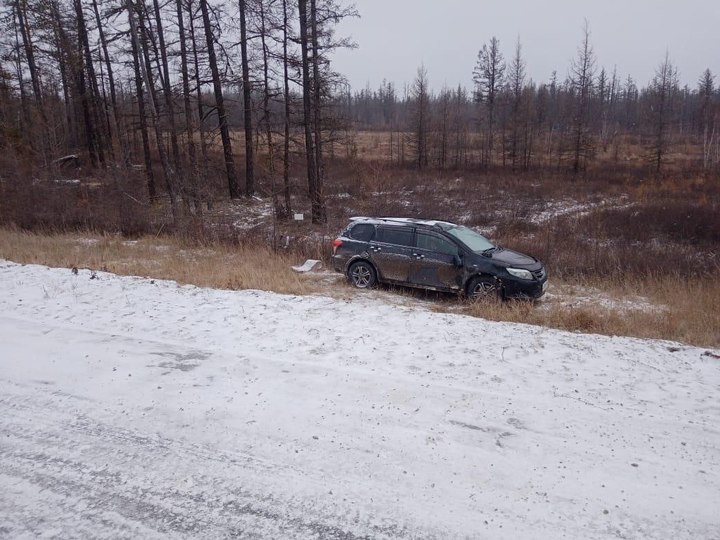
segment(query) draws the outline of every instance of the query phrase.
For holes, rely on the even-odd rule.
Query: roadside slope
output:
[[[720,389],[720,361],[699,349],[665,342],[575,334],[388,305],[374,299],[344,301],[249,291],[223,291],[107,274],[0,263],[0,536],[56,534],[62,536],[244,536],[266,538],[438,537],[485,536],[496,538],[576,537],[681,538],[712,537],[720,526],[715,510],[720,483],[720,410],[715,401]]]

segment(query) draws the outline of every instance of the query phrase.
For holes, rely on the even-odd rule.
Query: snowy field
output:
[[[204,289],[139,278],[0,262],[0,538],[48,537],[71,538],[241,537],[246,538],[720,538],[720,360],[715,352],[666,342],[585,335],[438,313],[419,307],[393,305],[362,295],[350,301]]]

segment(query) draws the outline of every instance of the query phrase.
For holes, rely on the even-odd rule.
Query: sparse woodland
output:
[[[118,230],[143,233],[145,215],[165,214],[168,230],[196,233],[204,228],[203,212],[211,211],[215,203],[259,195],[271,199],[275,221],[287,220],[296,205],[318,224],[327,223],[328,169],[355,168],[356,157],[415,170],[432,169],[512,174],[529,171],[550,171],[563,174],[569,182],[583,178],[593,168],[628,172],[649,179],[690,171],[717,177],[720,160],[720,98],[710,69],[699,75],[696,87],[680,87],[678,73],[669,56],[660,60],[653,79],[644,87],[613,69],[597,66],[587,22],[581,32],[577,53],[564,78],[554,72],[546,82],[529,80],[520,40],[505,50],[495,37],[480,45],[471,88],[445,88],[433,93],[426,68],[419,66],[416,79],[400,91],[390,82],[377,89],[351,89],[330,62],[334,49],[354,45],[334,32],[339,20],[358,15],[354,6],[331,0],[240,0],[236,2],[193,0],[139,2],[135,0],[3,0],[0,51],[0,175],[3,194],[3,221],[28,226],[109,228],[98,219],[69,217],[73,199],[57,202],[65,212],[43,211],[43,186],[56,193],[73,181],[87,185],[77,204],[119,207]],[[362,138],[373,132],[375,152],[361,152]]]
[[[325,177],[324,140],[336,117],[332,101],[341,78],[331,70],[330,56],[335,48],[350,45],[334,35],[334,27],[342,18],[355,15],[355,9],[332,0],[241,0],[237,3],[184,0],[141,2],[133,0],[7,0],[2,2],[2,42],[0,46],[0,146],[3,150],[0,177],[16,209],[33,185],[77,181],[114,191],[109,197],[124,208],[124,223],[132,230],[133,205],[168,207],[173,229],[185,231],[188,226],[202,226],[203,208],[210,209],[216,200],[250,197],[258,193],[272,197],[276,218],[285,219],[292,211],[290,173],[301,160],[306,173],[304,184],[314,224],[327,221],[322,189]],[[48,217],[39,221],[52,226],[73,225]],[[143,190],[138,190],[138,170],[142,176]],[[33,201],[25,207],[42,206],[42,200]],[[5,220],[13,213],[4,205]]]

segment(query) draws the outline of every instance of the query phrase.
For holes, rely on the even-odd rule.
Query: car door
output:
[[[370,256],[382,279],[392,281],[404,283],[408,282],[409,271],[413,260],[414,228],[402,225],[395,226],[389,225],[385,226],[379,225],[375,237],[370,243]]]
[[[441,289],[458,290],[462,283],[462,267],[457,264],[459,249],[457,245],[441,235],[428,231],[417,230],[415,237],[415,248],[412,255],[413,261],[409,279],[412,284]]]

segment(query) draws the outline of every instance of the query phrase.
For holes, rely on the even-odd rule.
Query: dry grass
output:
[[[700,346],[720,347],[720,312],[717,308],[720,303],[720,283],[713,279],[703,278],[684,280],[668,277],[660,277],[635,282],[613,283],[607,280],[597,280],[583,284],[554,283],[555,291],[566,289],[601,291],[602,300],[579,302],[570,297],[568,301],[559,301],[555,298],[543,301],[539,304],[523,302],[491,302],[468,305],[465,310],[470,314],[491,320],[534,324],[571,331],[672,340]]]
[[[526,323],[573,331],[674,340],[700,346],[720,347],[720,282],[710,278],[679,279],[665,276],[619,282],[598,278],[583,281],[552,279],[552,295],[541,303],[513,302],[458,303],[457,297],[407,289],[379,291],[378,295],[410,302],[422,298],[431,299],[431,310],[460,313],[497,321]],[[313,280],[292,271],[290,266],[301,262],[298,258],[272,251],[264,246],[192,245],[171,237],[142,237],[137,240],[125,240],[120,236],[66,233],[49,235],[24,232],[6,228],[0,230],[0,258],[18,262],[70,268],[74,267],[108,271],[122,275],[135,275],[174,280],[184,284],[227,289],[256,289],[291,294],[321,294],[348,299],[358,294],[353,288],[337,286],[338,281]]]
[[[48,235],[24,232],[13,229],[0,229],[0,258],[23,263],[31,263],[70,268],[75,267],[106,271],[124,275],[133,275],[172,280],[185,284],[192,284],[203,287],[231,289],[256,289],[291,294],[307,294],[315,291],[313,285],[289,268],[299,262],[285,255],[274,253],[265,246],[231,246],[216,244],[208,246],[187,244],[173,237],[156,238],[151,236],[142,237],[137,240],[126,240],[116,235],[103,235],[64,233]]]

